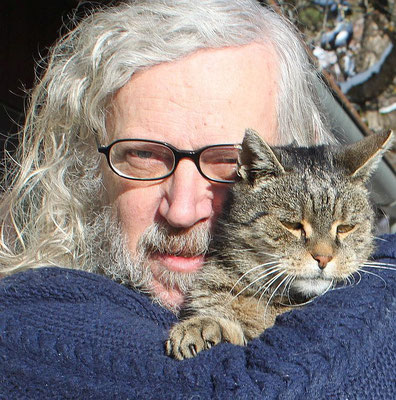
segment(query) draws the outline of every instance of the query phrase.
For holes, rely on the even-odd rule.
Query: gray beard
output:
[[[82,269],[92,272],[103,274],[118,282],[149,294],[155,302],[163,306],[161,300],[153,294],[153,276],[150,266],[151,256],[155,254],[169,254],[190,257],[203,255],[207,252],[211,238],[209,224],[205,222],[189,229],[174,228],[164,223],[155,223],[147,228],[139,240],[133,256],[128,248],[128,236],[123,233],[121,225],[114,215],[110,207],[105,207],[102,212],[95,217],[93,223],[87,227],[86,238],[88,246],[91,250],[88,260]],[[195,274],[181,273],[165,270],[157,279],[167,288],[180,290],[184,294],[188,292],[195,279]],[[178,312],[177,308],[171,311]]]

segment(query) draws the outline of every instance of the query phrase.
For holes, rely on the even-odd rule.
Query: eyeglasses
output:
[[[115,141],[108,146],[98,148],[99,152],[105,154],[110,168],[118,175],[126,179],[144,181],[150,181],[163,179],[173,174],[180,160],[184,158],[189,158],[194,162],[198,170],[202,176],[211,181],[225,183],[231,183],[235,182],[236,174],[236,169],[240,145],[236,144],[219,144],[207,146],[197,150],[180,150],[169,144],[153,140],[137,139],[121,139]]]

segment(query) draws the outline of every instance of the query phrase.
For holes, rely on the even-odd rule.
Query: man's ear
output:
[[[338,161],[346,168],[352,178],[358,182],[366,182],[372,173],[373,173],[385,152],[391,147],[394,136],[392,130],[388,130],[378,134],[373,134],[355,143],[349,145],[339,153],[337,157]]]
[[[276,176],[285,173],[285,171],[276,153],[276,149],[271,148],[258,134],[258,133],[251,129],[247,129],[242,143],[242,149],[239,156],[238,167],[238,175],[252,183],[259,177]]]

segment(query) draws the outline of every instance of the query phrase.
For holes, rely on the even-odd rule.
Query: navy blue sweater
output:
[[[373,270],[378,276],[362,273],[360,284],[330,292],[306,306],[278,317],[276,325],[244,347],[222,344],[202,353],[192,360],[176,361],[164,355],[164,344],[169,327],[177,320],[170,312],[152,304],[148,297],[120,285],[104,277],[79,271],[57,268],[43,268],[16,274],[0,281],[0,399],[275,399],[396,400],[396,271],[388,269]],[[376,256],[382,262],[396,264],[396,234],[383,237],[388,241],[380,241]]]

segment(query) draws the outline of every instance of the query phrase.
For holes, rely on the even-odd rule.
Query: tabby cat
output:
[[[340,282],[346,281],[357,271],[373,250],[373,212],[365,184],[381,157],[392,141],[392,131],[370,136],[354,144],[346,146],[282,147],[270,147],[253,130],[247,130],[242,145],[238,167],[238,181],[232,186],[228,200],[218,222],[209,256],[192,289],[180,314],[181,321],[172,328],[166,344],[166,353],[177,359],[192,358],[199,352],[221,342],[229,342],[242,345],[273,325],[276,316],[289,310],[293,304],[301,304],[316,296],[323,294]]]

